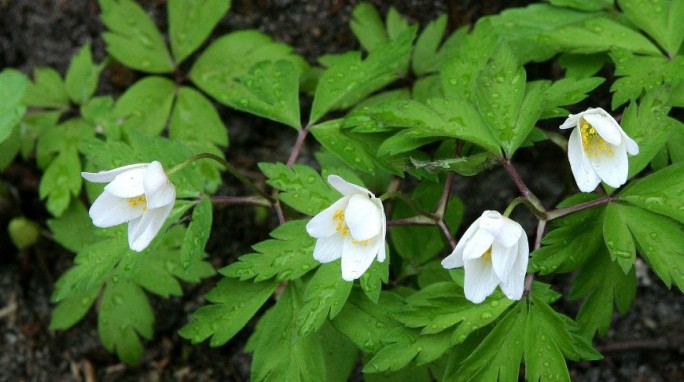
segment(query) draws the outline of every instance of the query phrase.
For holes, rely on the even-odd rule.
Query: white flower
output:
[[[107,183],[102,194],[96,199],[90,209],[89,214],[95,226],[105,228],[128,222],[128,235],[129,247],[133,250],[140,252],[146,248],[158,233],[172,209],[175,201],[176,192],[158,161],[148,163],[134,164],[96,173],[82,172],[82,177],[91,182]]]
[[[466,231],[450,255],[445,258],[441,263],[443,267],[449,269],[463,266],[465,273],[464,291],[466,298],[474,303],[480,303],[495,290],[498,284],[506,296],[512,300],[519,300],[522,296],[529,255],[529,248],[526,234],[519,224],[495,211],[485,211]]]
[[[571,133],[568,144],[568,157],[574,177],[579,189],[584,192],[592,192],[601,181],[614,188],[618,188],[626,182],[628,173],[628,165],[627,154],[634,155],[639,154],[639,148],[635,141],[629,138],[614,118],[601,108],[591,108],[578,114],[571,114],[560,127],[560,129],[576,128]]]
[[[370,266],[376,257],[378,262],[383,262],[386,256],[385,249],[386,220],[382,203],[367,189],[350,183],[336,175],[329,175],[328,182],[344,196],[311,219],[306,227],[308,234],[317,239],[314,251],[314,258],[322,263],[331,262],[341,257],[342,276],[344,280],[351,281],[360,277]]]

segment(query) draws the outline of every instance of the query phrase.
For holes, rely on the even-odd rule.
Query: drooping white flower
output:
[[[341,257],[342,276],[345,281],[352,281],[359,278],[370,266],[375,258],[379,262],[383,262],[386,256],[385,249],[386,221],[382,202],[367,189],[348,182],[336,175],[330,175],[327,181],[344,196],[311,219],[306,227],[308,234],[317,239],[313,254],[315,259],[322,263],[331,262]]]
[[[89,214],[95,226],[105,228],[128,222],[128,242],[131,249],[139,252],[144,250],[154,238],[162,227],[173,207],[176,195],[175,188],[166,175],[161,165],[157,160],[150,163],[134,164],[96,173],[82,172],[82,177],[91,182],[107,183],[102,194],[97,198],[89,210]]]
[[[480,303],[495,290],[498,284],[506,296],[512,300],[518,300],[522,297],[529,256],[529,248],[526,234],[520,224],[502,215],[496,211],[485,211],[466,231],[450,255],[445,258],[441,263],[444,268],[449,269],[460,267],[464,267],[465,274],[464,287],[465,297],[474,303]]]
[[[592,192],[601,181],[614,188],[618,188],[626,182],[628,173],[628,163],[627,154],[634,155],[639,154],[639,148],[636,142],[626,135],[621,127],[614,118],[601,108],[591,108],[577,114],[571,114],[560,127],[560,129],[575,128],[571,133],[568,143],[568,157],[574,177],[579,189],[584,192]]]

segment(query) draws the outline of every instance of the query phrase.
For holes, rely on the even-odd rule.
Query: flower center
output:
[[[333,219],[337,222],[336,227],[336,231],[339,232],[342,237],[346,237],[349,233],[349,229],[344,219],[344,211],[341,209],[337,209],[333,215]]]
[[[582,118],[580,124],[580,131],[583,149],[587,156],[598,157],[600,152],[604,152],[610,156],[614,155],[613,151],[605,140],[600,136],[595,128]]]
[[[492,247],[490,246],[488,250],[481,256],[484,260],[485,262],[490,263],[491,263],[491,257]]]
[[[129,202],[130,207],[135,208],[142,208],[143,212],[147,210],[147,203],[145,195],[144,194],[139,196],[127,198],[128,204]]]

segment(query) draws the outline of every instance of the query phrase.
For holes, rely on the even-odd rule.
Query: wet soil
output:
[[[249,381],[249,355],[243,352],[250,325],[225,346],[211,349],[206,343],[194,347],[175,333],[204,302],[203,295],[216,282],[213,278],[198,285],[187,285],[183,298],[164,299],[152,297],[156,318],[154,339],[146,343],[147,352],[139,367],[127,367],[103,349],[98,339],[95,313],[91,311],[82,322],[70,330],[54,332],[48,329],[51,305],[49,299],[55,280],[72,265],[73,255],[46,238],[22,253],[13,247],[3,228],[0,235],[0,381],[151,381],[164,380],[211,381]],[[605,357],[602,361],[571,363],[572,379],[579,381],[684,381],[684,327],[681,322],[684,312],[684,297],[679,291],[667,289],[640,263],[640,279],[636,301],[629,314],[616,318],[610,333],[595,342]],[[85,43],[91,43],[97,61],[105,57],[98,3],[91,0],[0,0],[0,68],[15,67],[27,73],[37,66],[50,66],[64,73],[73,54]],[[322,54],[340,52],[358,47],[348,27],[351,10],[357,1],[345,0],[308,1],[280,0],[235,0],[228,16],[219,25],[213,37],[239,29],[256,28],[293,47],[312,63]],[[259,161],[285,161],[295,138],[294,132],[239,112],[226,111],[222,114],[230,132],[231,146],[226,155],[238,166],[254,177],[259,177],[256,165]],[[257,219],[252,208],[237,206],[215,206],[214,225],[207,251],[217,269],[230,263],[238,256],[249,251],[250,245],[266,238],[275,221],[272,216],[264,221]],[[43,223],[49,216],[38,199],[37,188],[40,174],[33,161],[16,160],[0,178],[0,227],[5,227],[11,217],[24,215]],[[449,29],[454,29],[507,7],[523,5],[529,1],[435,1],[402,0],[390,2],[374,1],[384,15],[391,4],[414,22],[425,23],[443,13],[449,14]],[[569,179],[557,170],[564,159],[562,153],[550,145],[542,144],[539,151],[521,153],[515,160],[525,181],[550,206],[557,201]],[[503,170],[498,169],[474,178],[458,178],[454,191],[470,202],[465,221],[471,221],[483,209],[503,208],[516,192]],[[137,73],[115,66],[104,73],[98,92],[118,92],[137,78]],[[165,0],[143,0],[142,4],[164,31],[165,25]],[[237,195],[245,192],[227,177],[222,194]],[[550,64],[534,67],[540,77],[554,78],[556,71]],[[563,308],[572,316],[577,306],[569,304]],[[523,223],[533,233],[532,220]],[[533,169],[540,163],[544,163],[544,170]],[[310,155],[313,145],[303,153]]]

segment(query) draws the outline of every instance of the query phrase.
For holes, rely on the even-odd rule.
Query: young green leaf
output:
[[[152,336],[154,316],[149,302],[142,289],[134,283],[128,280],[120,280],[116,282],[108,282],[104,288],[98,318],[98,333],[105,348],[111,352],[116,352],[120,359],[130,365],[137,364],[142,356],[144,349],[139,336],[149,340]]]
[[[570,294],[570,299],[575,300],[586,296],[581,306],[577,318],[581,334],[586,338],[592,338],[597,331],[601,335],[605,335],[613,319],[613,306],[617,307],[619,313],[626,313],[635,297],[637,284],[636,267],[632,267],[626,274],[616,262],[612,261],[608,253],[604,250],[595,253],[579,271],[574,281]]]
[[[603,224],[603,234],[606,247],[610,255],[611,260],[617,262],[626,275],[633,266],[636,259],[636,249],[632,239],[632,235],[625,224],[627,217],[623,208],[619,205],[613,203],[606,206]]]
[[[46,207],[51,214],[55,216],[60,216],[68,207],[72,196],[76,196],[80,192],[82,181],[80,173],[81,167],[81,163],[76,148],[72,146],[68,146],[50,163],[42,177],[39,188],[39,195],[41,199],[46,199]]]
[[[680,22],[684,17],[684,5],[679,1],[658,0],[647,2],[636,0],[619,0],[618,3],[621,9],[630,21],[650,35],[671,57],[676,55],[684,38],[684,25]]]
[[[95,300],[100,295],[100,287],[87,290],[79,291],[75,292],[61,300],[57,306],[53,308],[49,328],[51,330],[65,330],[71,327],[80,321],[90,309]]]
[[[377,352],[370,361],[365,364],[363,370],[365,373],[392,372],[403,368],[413,361],[419,366],[427,364],[436,360],[441,357],[449,350],[450,344],[450,336],[442,333],[427,335],[419,335],[416,330],[409,330],[405,328],[398,328],[388,333],[382,340],[387,344]]]
[[[560,106],[573,105],[585,99],[591,91],[603,83],[606,79],[599,77],[588,77],[583,79],[571,78],[566,78],[553,82],[546,90],[544,96],[546,102],[546,106],[541,119],[560,117],[567,117],[570,113]]]
[[[682,206],[681,190],[684,189],[684,163],[679,163],[667,167],[646,177],[633,182],[627,187],[620,192],[619,198],[632,204],[650,211],[667,216],[676,220],[680,223],[684,224],[684,210]]]
[[[178,95],[175,103],[169,124],[169,137],[185,142],[194,141],[205,141],[220,146],[228,146],[228,136],[227,129],[222,121],[218,112],[211,102],[201,93],[189,87],[183,86],[178,91]]]
[[[414,27],[403,33],[395,40],[384,43],[374,49],[364,61],[359,52],[349,52],[336,58],[335,63],[325,71],[318,82],[309,119],[309,125],[312,125],[331,110],[348,108],[372,93],[382,88],[396,79],[404,73],[408,62],[416,29]]]
[[[343,280],[340,273],[340,261],[336,261],[331,263],[321,265],[313,276],[308,282],[302,298],[303,305],[300,310],[296,312],[298,325],[298,335],[303,336],[316,331],[322,326],[328,316],[332,320],[340,311],[343,307],[352,289],[353,283]]]
[[[324,344],[324,350],[323,354],[325,363],[326,373],[326,381],[335,382],[348,382],[352,373],[355,369],[358,359],[359,351],[353,343],[339,332],[335,328],[327,322],[316,332],[316,338],[318,342]]]
[[[91,98],[97,87],[100,73],[103,67],[102,65],[96,65],[93,61],[90,45],[87,44],[81,48],[77,54],[73,57],[66,74],[65,79],[65,89],[71,100],[75,103],[81,105],[85,103]]]
[[[352,18],[350,22],[350,28],[363,48],[369,52],[373,50],[378,46],[389,41],[389,39],[383,22],[376,8],[370,3],[361,2],[352,9]]]
[[[267,312],[258,323],[255,333],[248,343],[246,348],[254,352],[250,378],[254,381],[276,380],[291,381],[321,381],[326,380],[326,372],[323,345],[314,334],[303,336],[297,334],[296,313],[302,308],[301,291],[294,283],[289,283],[276,305]]]
[[[27,88],[28,82],[27,78],[21,73],[12,69],[4,69],[0,74],[0,143],[6,140],[11,134],[15,125],[22,119],[26,110],[26,106],[20,103]]]
[[[211,336],[210,346],[219,346],[223,345],[242,329],[257,311],[273,293],[277,285],[275,280],[256,283],[252,282],[244,282],[229,278],[224,278],[218,282],[216,286],[206,294],[206,299],[212,304],[200,308],[192,314],[194,320],[187,324],[179,330],[179,335],[190,340],[195,344],[202,342]]]
[[[55,240],[60,244],[71,251],[77,253],[84,249],[89,244],[98,240],[94,227],[86,209],[80,201],[74,201],[64,213],[58,218],[48,219],[47,224],[51,231]]]
[[[416,40],[415,46],[412,57],[412,67],[414,72],[418,75],[424,75],[428,73],[437,71],[439,67],[444,61],[444,57],[439,57],[440,53],[439,48],[445,33],[448,19],[446,15],[442,15],[435,20],[430,22]],[[436,59],[438,57],[441,59]]]
[[[583,11],[591,12],[592,11],[598,11],[612,7],[614,2],[611,0],[596,0],[592,1],[578,0],[549,0],[550,3],[556,6],[563,7],[567,7]]]
[[[114,58],[131,68],[149,73],[168,73],[173,71],[174,64],[164,42],[163,38],[158,29],[142,7],[132,0],[98,0],[102,11],[101,17],[103,22],[109,31],[102,34],[107,46],[107,50]]]
[[[169,37],[174,58],[177,64],[181,63],[205,41],[221,18],[227,13],[231,5],[231,0],[215,0],[200,2],[185,0],[170,0],[168,3]]]
[[[326,208],[340,197],[338,193],[332,190],[316,171],[307,166],[301,165],[295,165],[290,168],[281,163],[260,163],[259,167],[268,178],[268,184],[282,191],[279,195],[279,199],[288,205],[305,214],[313,215]]]
[[[361,277],[359,281],[362,289],[368,298],[373,302],[377,302],[381,293],[383,284],[388,282],[389,278],[389,257],[388,255],[384,262],[373,261],[371,265]],[[389,253],[387,249],[386,247],[386,253]]]
[[[204,197],[193,210],[192,219],[189,225],[181,246],[179,261],[182,267],[182,272],[191,278],[195,282],[199,281],[199,277],[193,277],[197,269],[202,267],[204,262],[202,260],[205,256],[204,248],[209,238],[211,232],[212,222],[212,206],[210,200]]]
[[[69,98],[63,81],[59,73],[53,69],[49,68],[34,68],[33,73],[33,81],[29,83],[23,98],[23,102],[28,106],[53,108],[62,109],[67,109],[69,106]]]
[[[305,226],[307,221],[297,220],[284,223],[270,233],[273,238],[256,244],[252,248],[257,252],[240,256],[238,261],[220,270],[220,273],[226,276],[247,280],[253,278],[257,282],[275,277],[277,281],[298,279],[318,265],[317,261],[313,259],[313,249],[315,241],[306,231]]]
[[[123,119],[123,127],[127,129],[135,129],[149,135],[158,135],[165,127],[170,114],[173,101],[175,96],[176,88],[175,84],[169,79],[156,76],[151,76],[144,78],[133,85],[117,100],[114,113],[117,118]]]

